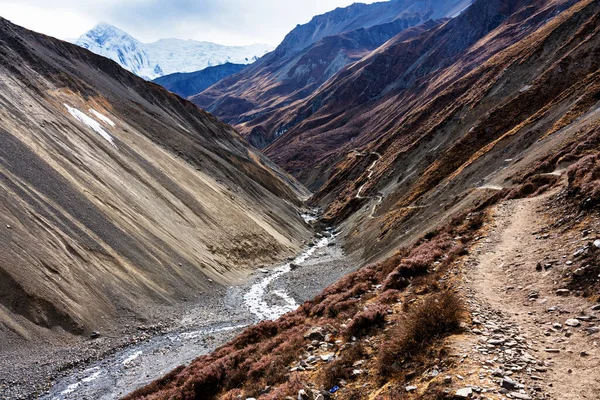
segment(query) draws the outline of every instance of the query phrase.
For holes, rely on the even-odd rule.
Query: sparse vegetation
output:
[[[440,293],[429,296],[426,300],[412,309],[388,334],[388,340],[381,346],[378,358],[378,372],[381,377],[386,377],[399,368],[405,361],[413,359],[419,355],[435,341],[459,329],[461,319],[465,311],[462,299],[450,289]]]

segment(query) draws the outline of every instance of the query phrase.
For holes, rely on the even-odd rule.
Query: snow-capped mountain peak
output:
[[[193,72],[212,66],[220,65],[228,62],[240,64],[250,64],[273,49],[271,45],[259,44],[244,46],[225,46],[209,42],[200,42],[192,40],[168,39],[162,39],[152,43],[143,43],[133,37],[126,32],[109,24],[101,22],[72,43],[74,43],[95,53],[111,59],[118,63],[124,68],[143,78],[150,80],[166,75],[178,72]]]

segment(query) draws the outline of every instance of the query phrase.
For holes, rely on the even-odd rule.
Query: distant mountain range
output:
[[[274,48],[268,44],[257,44],[246,46],[226,46],[208,42],[200,42],[191,40],[169,39],[162,39],[153,43],[142,43],[127,33],[111,25],[104,23],[100,23],[82,36],[72,42],[95,53],[111,59],[118,63],[125,69],[145,79],[150,80],[169,74],[181,72],[194,72],[210,67],[227,63],[250,64]]]
[[[221,65],[212,67],[208,67],[200,71],[188,73],[176,73],[157,78],[153,82],[160,85],[184,98],[197,94],[221,80],[229,76],[239,72],[248,65],[243,64],[226,63]]]
[[[255,147],[263,148],[288,131],[289,127],[274,115],[284,108],[311,95],[323,84],[346,66],[359,60],[405,30],[421,25],[412,35],[418,35],[422,29],[430,29],[432,25],[423,25],[426,21],[441,20],[458,15],[471,4],[472,0],[423,1],[419,0],[394,0],[369,4],[355,4],[314,17],[309,23],[298,26],[290,32],[276,49],[242,72],[225,79],[190,99],[196,104],[236,127]]]

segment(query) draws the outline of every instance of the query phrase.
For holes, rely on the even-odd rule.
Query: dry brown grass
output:
[[[462,316],[466,312],[462,299],[450,289],[430,296],[424,302],[410,310],[405,316],[390,332],[387,340],[380,348],[378,359],[378,372],[381,377],[387,377],[403,363],[416,357],[433,344],[437,340],[459,329]]]

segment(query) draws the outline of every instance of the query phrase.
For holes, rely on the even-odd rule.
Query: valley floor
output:
[[[482,398],[493,399],[510,397],[520,399],[545,398],[566,400],[573,399],[600,399],[599,307],[580,295],[577,290],[565,291],[570,271],[581,266],[574,253],[595,239],[599,231],[598,219],[591,217],[578,227],[570,226],[566,229],[556,229],[555,198],[557,191],[534,198],[507,201],[494,208],[493,223],[488,235],[476,248],[465,264],[464,285],[473,317],[470,334],[462,337],[455,343],[456,356],[461,362],[453,385],[481,393]],[[582,233],[581,226],[586,226]]]
[[[4,355],[0,361],[0,399],[27,398],[62,399],[116,399],[162,376],[178,366],[187,364],[197,357],[210,352],[231,339],[244,328],[260,320],[247,303],[246,294],[274,274],[276,269],[265,269],[257,272],[246,284],[228,288],[213,296],[203,296],[183,310],[174,310],[173,323],[164,325],[138,326],[138,333],[125,337],[115,337],[103,336],[96,340],[86,340],[76,345],[47,347],[34,351],[24,348]],[[315,296],[326,287],[357,268],[359,264],[349,259],[334,238],[319,245],[297,268],[279,276],[267,285],[262,299],[269,310],[280,314],[285,312],[286,300],[280,294],[287,294],[298,304]]]

